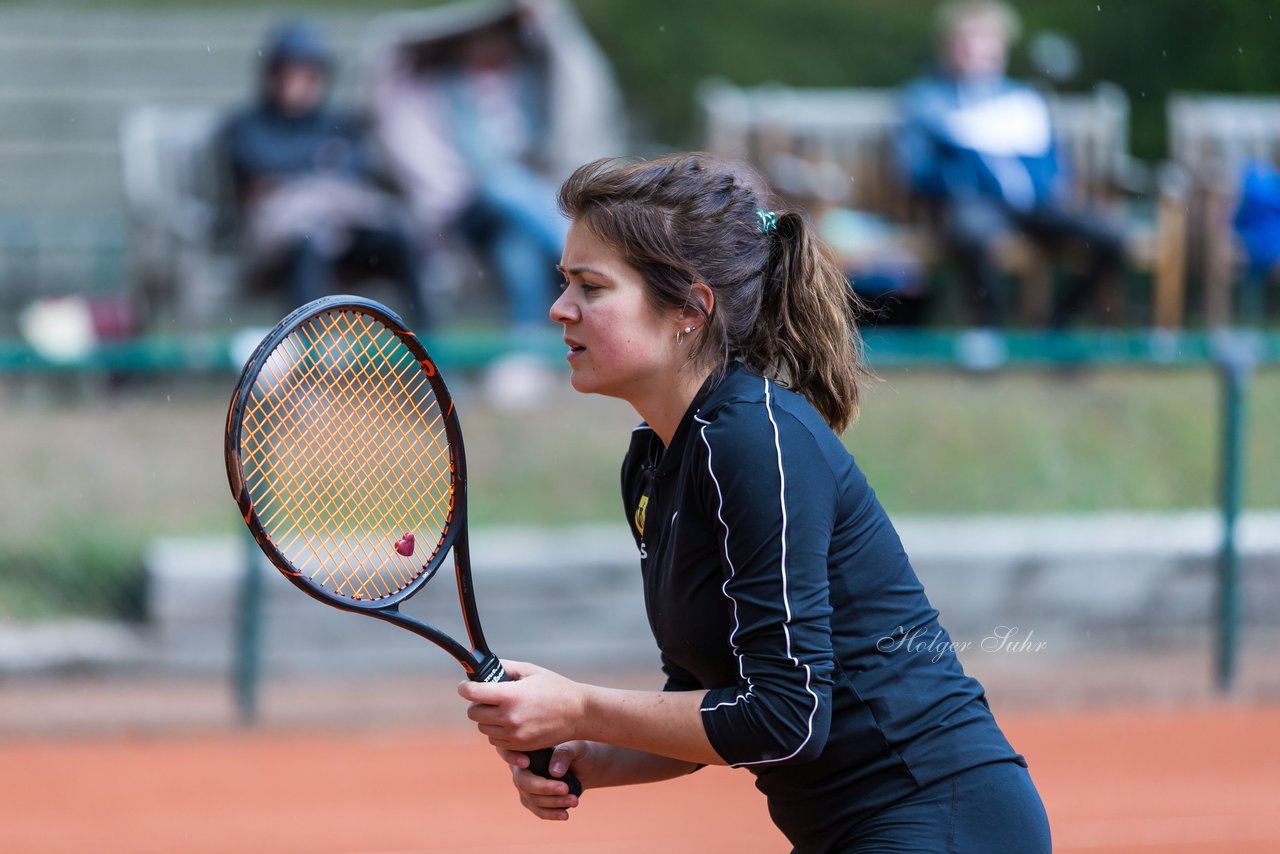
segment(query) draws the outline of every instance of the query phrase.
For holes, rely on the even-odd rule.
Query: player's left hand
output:
[[[529,663],[503,660],[503,667],[513,681],[494,683],[462,682],[458,688],[459,695],[470,702],[467,715],[495,747],[518,751],[536,750],[581,738],[586,706],[584,686],[554,672]]]

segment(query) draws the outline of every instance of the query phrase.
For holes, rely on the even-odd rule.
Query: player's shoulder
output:
[[[793,444],[798,441],[805,445],[835,439],[834,435],[810,403],[801,395],[740,365],[733,365],[694,415],[695,425],[704,438],[704,444],[714,443],[728,450],[736,449],[746,453],[758,452],[764,447],[775,447],[780,443]]]

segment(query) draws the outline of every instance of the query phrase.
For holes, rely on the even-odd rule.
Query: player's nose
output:
[[[569,296],[569,292],[565,289],[557,298],[550,307],[549,316],[553,323],[562,324],[576,322],[580,317],[580,313],[576,304]]]

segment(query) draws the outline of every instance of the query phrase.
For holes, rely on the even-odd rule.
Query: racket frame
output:
[[[224,453],[229,483],[243,520],[269,561],[296,587],[327,605],[376,618],[398,626],[431,641],[456,659],[474,681],[497,682],[507,679],[499,661],[485,641],[478,614],[471,571],[466,512],[466,465],[462,434],[453,400],[427,349],[396,313],[376,301],[352,295],[335,295],[317,299],[292,311],[263,338],[245,365],[231,398],[225,435]],[[244,479],[241,451],[244,412],[256,380],[279,344],[301,327],[321,315],[351,311],[371,316],[396,336],[411,353],[429,380],[442,414],[453,476],[453,499],[444,534],[426,569],[401,589],[376,600],[352,600],[332,594],[296,568],[271,540],[258,516]],[[434,576],[452,552],[459,600],[470,649],[436,626],[400,611],[400,604],[420,590]]]

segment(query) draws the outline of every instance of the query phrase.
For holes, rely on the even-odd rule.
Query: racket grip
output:
[[[550,779],[559,779],[568,785],[570,794],[577,796],[582,794],[582,787],[580,781],[570,773],[566,773],[562,778],[554,778],[550,773],[549,768],[553,753],[553,748],[545,748],[526,753],[530,760],[529,770],[542,777]]]
[[[530,760],[529,770],[538,775],[548,779],[559,779],[567,784],[571,795],[580,796],[583,790],[580,781],[570,773],[558,778],[552,776],[549,770],[554,748],[543,748],[526,753]],[[512,681],[496,656],[490,656],[484,664],[468,677],[473,681],[486,682],[499,682]]]

